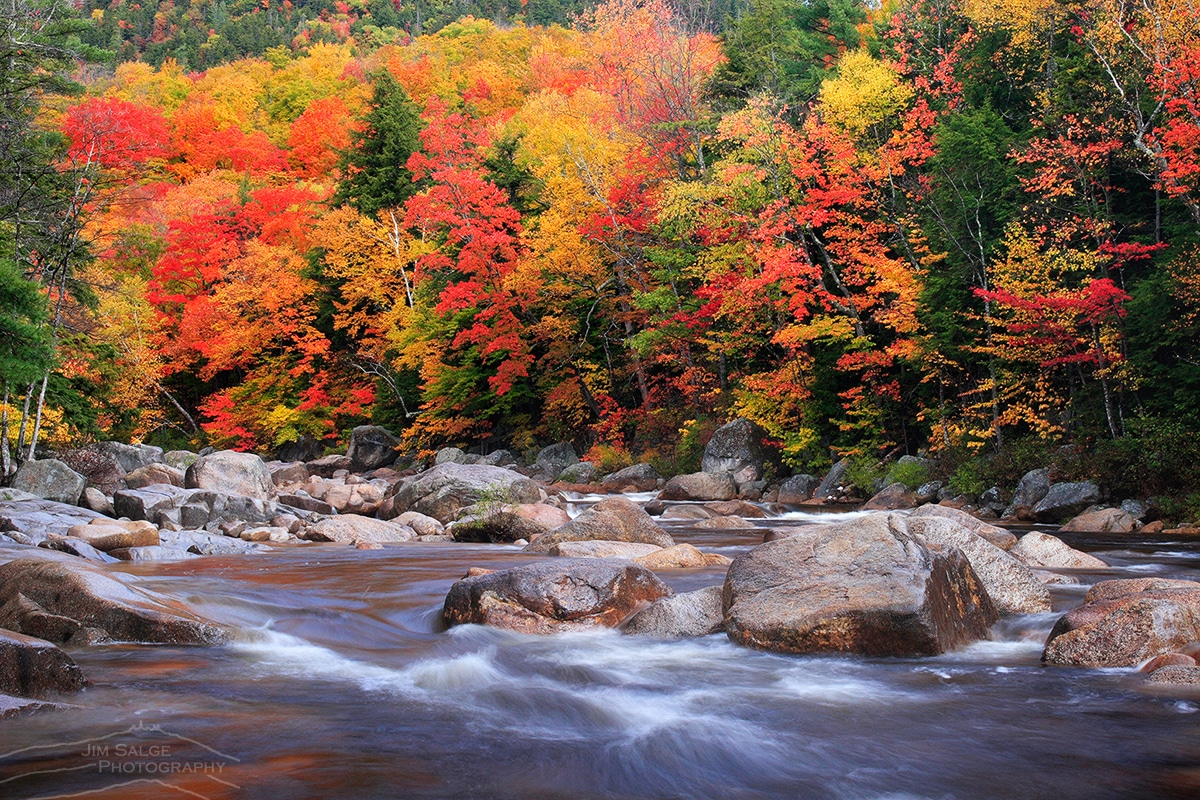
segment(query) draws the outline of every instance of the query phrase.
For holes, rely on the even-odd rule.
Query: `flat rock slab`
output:
[[[75,525],[86,524],[94,520],[107,520],[103,515],[81,507],[37,498],[32,499],[0,500],[0,530],[18,532],[38,542],[49,534],[65,535]]]
[[[465,578],[452,585],[444,604],[443,619],[448,626],[471,623],[488,625],[526,633],[542,634],[599,627],[616,627],[645,605],[673,593],[652,572],[629,561],[610,559],[562,559],[535,563]]]
[[[559,542],[550,548],[549,555],[573,558],[616,558],[633,559],[660,551],[664,548],[651,544],[627,542],[601,541]]]
[[[50,694],[74,692],[84,687],[87,682],[76,662],[56,645],[48,641],[8,630],[0,630],[0,693],[25,697],[41,698]]]
[[[803,527],[790,536],[760,545],[732,561],[723,590],[727,633],[732,641],[751,647],[793,653],[848,652],[877,656],[920,656],[941,653],[985,636],[988,628],[999,616],[983,584],[959,549],[930,546],[918,535],[908,532],[903,515],[880,513],[842,524]]]
[[[101,643],[116,641],[173,644],[209,644],[223,642],[229,636],[223,628],[196,615],[182,603],[141,590],[81,560],[74,563],[38,558],[22,558],[0,565],[0,627],[63,644]]]
[[[390,543],[411,541],[416,538],[416,534],[411,528],[376,519],[354,515],[340,515],[323,520],[308,528],[306,538],[312,541],[347,543],[363,542]]]
[[[1134,666],[1153,657],[1184,648],[1191,642],[1200,641],[1200,582],[1153,579],[1133,579],[1098,583],[1090,589],[1083,605],[1069,612],[1059,619],[1050,633],[1043,654],[1043,660],[1049,664],[1095,667],[1121,667]]]

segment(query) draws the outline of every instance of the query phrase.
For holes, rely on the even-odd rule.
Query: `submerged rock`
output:
[[[659,599],[629,619],[622,629],[627,634],[664,639],[675,639],[708,635],[724,631],[723,587],[719,585]]]
[[[727,632],[732,641],[751,647],[788,652],[849,652],[881,656],[935,655],[983,637],[998,614],[982,583],[960,550],[927,545],[922,538],[909,532],[902,515],[880,513],[843,524],[798,528],[792,535],[757,547],[733,560],[724,587]]]
[[[631,562],[613,559],[565,559],[540,562],[465,578],[456,582],[450,589],[443,606],[443,619],[448,626],[471,623],[488,625],[526,633],[541,634],[598,627],[616,627],[644,605],[671,594],[671,590],[650,571]]]

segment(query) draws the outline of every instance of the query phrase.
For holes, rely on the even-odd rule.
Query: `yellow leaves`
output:
[[[1065,9],[1055,0],[966,0],[964,11],[968,18],[982,28],[999,28],[1010,32],[1012,45],[1017,48],[1028,48],[1037,44],[1045,31],[1053,29],[1059,20],[1065,16]]]
[[[837,76],[823,83],[820,91],[818,111],[823,121],[857,138],[901,113],[912,99],[914,92],[910,86],[901,82],[895,69],[890,65],[873,58],[862,50],[847,53],[839,64]]]

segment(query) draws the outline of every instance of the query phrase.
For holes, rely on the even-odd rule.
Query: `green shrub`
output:
[[[905,461],[894,464],[887,474],[886,482],[889,484],[899,482],[911,490],[917,488],[929,480],[929,471],[925,464],[918,461]]]

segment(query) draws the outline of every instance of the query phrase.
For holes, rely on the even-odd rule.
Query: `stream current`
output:
[[[991,639],[940,657],[912,659],[776,655],[733,646],[723,634],[676,642],[653,641],[609,631],[538,637],[473,626],[441,631],[440,612],[446,591],[471,566],[505,568],[530,561],[516,546],[408,543],[370,552],[329,545],[298,546],[255,555],[119,566],[150,589],[169,594],[236,631],[233,643],[215,648],[118,645],[70,650],[92,683],[69,710],[0,721],[0,798],[513,798],[628,798],[974,800],[1200,797],[1200,696],[1156,694],[1131,670],[1053,668],[1040,665],[1041,646],[1059,613],[1080,603],[1089,583],[1115,577],[1200,577],[1200,547],[1190,542],[1077,537],[1068,541],[1114,564],[1110,571],[1077,574],[1081,585],[1052,587],[1056,613],[1005,618],[992,629]],[[761,541],[761,530],[707,531],[664,523],[676,540],[733,557]],[[659,573],[678,592],[723,582],[724,567]],[[829,515],[792,514],[758,522],[761,526],[825,521]]]

